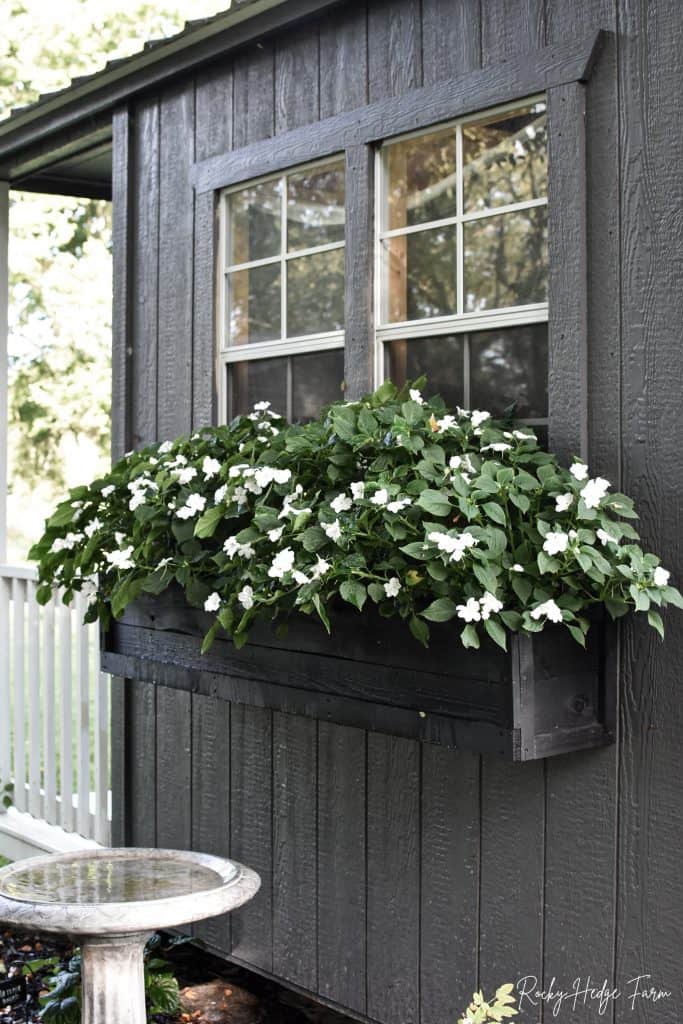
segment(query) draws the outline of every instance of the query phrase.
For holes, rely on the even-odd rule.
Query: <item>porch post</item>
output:
[[[0,564],[5,563],[7,556],[7,506],[8,472],[7,446],[8,430],[8,319],[9,284],[8,247],[9,241],[9,182],[0,181]]]

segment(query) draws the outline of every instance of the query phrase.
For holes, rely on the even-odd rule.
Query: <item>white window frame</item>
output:
[[[279,172],[252,178],[221,190],[218,199],[218,253],[216,282],[217,368],[219,415],[221,424],[228,421],[228,369],[234,363],[325,351],[344,347],[345,329],[286,338],[287,310],[287,263],[294,259],[346,248],[346,217],[345,222],[345,238],[340,241],[288,252],[287,247],[287,178],[292,175],[340,162],[345,165],[344,153],[340,152],[318,160],[295,165]],[[231,272],[276,264],[280,264],[281,282],[281,339],[237,345],[230,345],[227,321],[227,278]],[[230,265],[227,260],[230,228],[229,205],[230,196],[250,187],[277,180],[281,181],[281,233],[279,255]]]
[[[520,109],[538,102],[545,102],[547,115],[547,96],[541,93],[488,109],[479,113],[443,122],[384,140],[375,152],[375,210],[374,321],[375,327],[374,358],[376,386],[385,379],[385,345],[389,341],[461,333],[547,322],[549,315],[548,302],[514,306],[488,311],[464,312],[464,266],[463,225],[471,221],[548,205],[547,194],[541,198],[464,213],[462,126],[486,122],[500,114]],[[400,322],[387,322],[382,320],[384,302],[388,297],[383,294],[383,262],[385,258],[383,243],[386,239],[449,225],[456,225],[457,243],[456,285],[457,289],[457,313],[445,316]],[[414,138],[426,136],[450,128],[456,129],[456,213],[450,217],[397,229],[384,229],[387,207],[388,172],[385,155],[392,145]],[[469,407],[469,361],[465,350],[465,407]],[[527,421],[534,423],[547,423],[547,418]]]

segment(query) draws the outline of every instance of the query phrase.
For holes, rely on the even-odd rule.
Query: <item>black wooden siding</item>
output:
[[[681,676],[683,629],[671,614],[665,646],[640,623],[625,622],[620,647],[620,737],[616,747],[519,766],[246,706],[225,705],[205,697],[129,683],[116,715],[126,743],[118,762],[126,800],[118,840],[229,852],[259,870],[264,884],[258,899],[228,920],[199,926],[198,932],[218,950],[370,1018],[393,1024],[441,1024],[456,1017],[472,990],[529,975],[570,985],[578,975],[625,985],[640,973],[675,993],[666,1004],[614,1004],[613,1020],[675,1021],[682,993],[683,879],[679,865],[683,841]],[[632,494],[642,512],[642,534],[681,581],[682,420],[681,159],[683,155],[683,19],[677,0],[353,0],[316,22],[310,20],[158,95],[139,100],[117,135],[130,143],[130,162],[115,161],[114,195],[119,237],[131,237],[130,259],[118,258],[117,316],[128,332],[127,392],[116,391],[116,429],[121,445],[169,437],[210,421],[214,409],[212,287],[204,240],[212,229],[212,203],[190,187],[191,164],[199,160],[408,89],[505,61],[540,46],[570,41],[594,27],[611,33],[587,95],[588,263],[588,450],[592,467]],[[596,1019],[596,1007],[580,1005],[557,1018],[576,1023]],[[364,373],[353,367],[354,388]]]

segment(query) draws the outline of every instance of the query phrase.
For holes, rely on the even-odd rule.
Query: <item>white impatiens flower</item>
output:
[[[75,546],[83,538],[83,534],[68,532],[64,538],[56,538],[50,549],[50,553],[54,554],[66,550],[72,550]]]
[[[246,503],[247,499],[247,493],[244,487],[238,486],[234,488],[232,497],[235,502],[239,505]]]
[[[276,543],[280,540],[285,527],[278,527],[280,528],[275,528],[268,531],[268,537],[271,542]]]
[[[455,537],[448,534],[437,531],[433,531],[428,535],[427,539],[436,544],[439,550],[450,555],[450,560],[459,562],[467,549],[478,545],[479,541],[473,535],[466,531]]]
[[[571,491],[557,496],[555,499],[556,503],[556,512],[562,512],[567,511],[573,503],[574,497]]]
[[[252,608],[254,603],[253,598],[253,588],[246,584],[243,589],[237,595],[239,602],[246,611]]]
[[[512,446],[506,442],[494,442],[482,447],[481,452],[491,450],[498,453],[503,453],[512,450]]]
[[[563,621],[563,614],[561,610],[554,600],[551,599],[539,605],[530,612],[531,619],[538,620],[542,617],[545,617],[552,622],[558,623]]]
[[[596,532],[598,538],[603,546],[605,546],[609,543],[618,544],[618,539],[612,536],[603,529],[598,529]]]
[[[243,475],[244,471],[250,468],[247,464],[237,464],[231,467],[228,474],[230,479],[235,479],[240,477]]]
[[[202,472],[207,480],[218,474],[221,468],[221,463],[217,460],[208,456],[206,456],[203,461],[202,466]]]
[[[598,477],[588,481],[579,493],[582,497],[587,508],[597,508],[609,489],[610,483],[605,478]]]
[[[554,531],[547,534],[544,541],[543,549],[548,555],[552,556],[566,551],[569,541],[569,535],[561,531]]]
[[[387,488],[381,488],[373,494],[370,500],[371,503],[378,506],[386,506],[389,500],[389,494]]]
[[[197,475],[196,467],[189,466],[176,469],[173,472],[177,480],[180,485],[185,485],[191,482]]]
[[[255,403],[253,407],[254,411],[260,412],[264,412],[270,408],[272,404],[268,401],[260,401],[262,402]]]
[[[208,596],[204,603],[204,610],[208,612],[214,612],[218,611],[221,605],[221,600],[220,595],[216,592],[214,592]]]
[[[177,510],[177,516],[182,519],[188,519],[192,518],[200,512],[204,511],[207,499],[203,496],[196,492],[189,495],[184,506]]]
[[[295,569],[292,574],[295,582],[299,585],[304,585],[310,583],[311,581],[307,575],[299,570]]]
[[[172,447],[172,442],[166,441],[159,446],[158,450],[159,454],[166,454],[171,451]]]
[[[435,421],[435,424],[438,431],[446,431],[457,425],[457,418],[452,415],[447,415]]]
[[[93,536],[95,532],[102,528],[102,523],[96,516],[90,523],[86,525],[84,529],[85,534],[89,539]]]
[[[458,617],[469,623],[472,622],[480,621],[481,617],[480,604],[478,600],[470,597],[465,604],[457,605],[456,609]]]
[[[666,570],[661,566],[657,566],[654,571],[653,580],[656,587],[667,587],[670,576],[670,572]]]
[[[398,577],[393,577],[384,584],[384,590],[387,597],[391,598],[397,596],[402,587],[401,583]]]
[[[409,396],[411,400],[421,405],[425,404],[421,393],[419,389],[409,389]]]
[[[235,536],[231,536],[224,541],[223,548],[224,553],[231,559],[237,555],[246,558],[250,558],[254,556],[254,549],[250,543],[240,543]]]
[[[115,485],[111,484],[104,487],[101,492],[101,497],[108,498],[116,489]]]
[[[322,528],[328,538],[335,542],[337,542],[340,538],[342,533],[340,524],[338,519],[333,522],[326,524],[322,524]]]
[[[475,428],[480,426],[484,422],[489,419],[490,419],[491,415],[488,411],[473,410],[471,413],[471,420],[472,424]]]
[[[292,570],[295,556],[293,551],[290,547],[286,547],[276,554],[268,571],[268,576],[272,578],[281,579],[284,575]]]
[[[513,431],[513,435],[516,439],[521,441],[532,440],[536,440],[535,435],[531,433],[527,433],[521,430],[517,429]]]
[[[331,503],[331,507],[334,512],[338,514],[350,510],[353,504],[352,499],[347,495],[342,493],[336,496]]]
[[[132,554],[134,549],[132,545],[124,549],[110,552],[104,552],[105,559],[112,567],[122,570],[134,568],[135,564],[132,558]]]
[[[312,569],[312,578],[317,579],[329,571],[331,565],[324,559],[319,556],[316,563]]]
[[[495,614],[499,612],[503,609],[503,603],[492,594],[490,592],[486,591],[480,601],[481,615],[482,619],[487,620],[491,614]]]
[[[588,466],[581,462],[575,462],[570,468],[570,472],[578,482],[586,479],[588,475]]]
[[[357,481],[350,484],[352,495],[354,500],[358,501],[364,498],[365,487],[365,483],[362,481]]]
[[[227,492],[227,484],[224,484],[215,491],[214,496],[214,500],[215,504],[220,504],[223,502]]]
[[[403,498],[388,503],[386,507],[388,512],[393,513],[400,512],[403,508],[407,507],[412,504],[411,498]]]

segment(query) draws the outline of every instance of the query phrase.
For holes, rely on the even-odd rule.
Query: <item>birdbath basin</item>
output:
[[[89,850],[27,859],[0,870],[0,922],[29,929],[72,936],[81,943],[83,1024],[146,1024],[143,966],[144,944],[154,931],[222,914],[246,903],[257,891],[261,882],[257,873],[241,864],[206,854],[170,850],[126,848]]]

